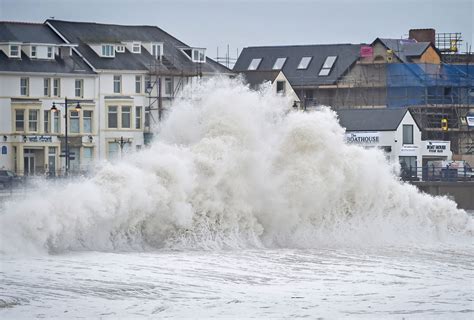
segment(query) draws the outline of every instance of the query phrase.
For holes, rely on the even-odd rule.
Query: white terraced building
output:
[[[34,175],[43,174],[60,175],[65,172],[65,114],[64,101],[68,98],[68,147],[70,152],[69,173],[87,172],[93,160],[112,160],[126,153],[141,149],[146,142],[152,127],[171,106],[171,102],[184,85],[219,74],[232,75],[231,71],[205,56],[205,49],[190,47],[155,26],[128,26],[48,20],[43,24],[0,22],[0,151],[0,168],[11,170],[20,175]],[[59,112],[50,112],[54,101]],[[74,109],[78,102],[81,110]]]

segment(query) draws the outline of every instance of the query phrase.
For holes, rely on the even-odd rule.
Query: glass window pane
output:
[[[297,68],[300,69],[307,69],[312,59],[312,57],[303,57],[300,62]]]
[[[72,133],[78,133],[80,132],[79,127],[79,112],[74,111],[70,113],[70,126],[69,131]]]
[[[278,60],[277,58],[273,67],[274,70],[277,70],[282,69],[283,66],[286,61],[287,58],[278,58]]]
[[[248,70],[257,70],[257,69],[259,66],[262,60],[261,58],[254,58],[256,59],[252,59],[251,63],[249,65]]]
[[[84,110],[83,113],[83,132],[86,133],[92,133],[92,111],[88,110]]]
[[[37,131],[38,127],[37,128],[38,114],[38,110],[29,110],[29,131]]]
[[[109,106],[108,109],[108,128],[117,128],[118,124],[117,110],[117,106]]]
[[[122,106],[122,110],[121,119],[122,128],[130,128],[131,124],[131,107],[129,106]]]
[[[325,61],[323,65],[323,68],[330,68],[328,69],[332,68],[332,67],[335,62],[337,58],[337,56],[328,56]]]
[[[325,76],[329,75],[331,69],[321,69],[320,73],[319,71],[319,76]]]
[[[22,109],[18,110],[15,110],[15,130],[18,131],[24,131],[24,110]]]
[[[413,125],[403,125],[403,144],[413,144]]]

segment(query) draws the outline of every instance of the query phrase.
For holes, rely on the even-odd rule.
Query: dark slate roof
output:
[[[342,109],[336,110],[339,118],[340,125],[346,129],[346,131],[391,131],[396,130],[408,110],[405,108],[381,108],[379,109]]]
[[[0,42],[12,42],[35,43],[56,44],[60,44],[64,42],[47,26],[43,24],[28,23],[18,22],[12,22],[0,21]]]
[[[378,40],[388,49],[393,50],[394,54],[403,62],[410,62],[410,57],[418,57],[422,55],[426,51],[428,47],[432,45],[430,42],[416,42],[416,40],[408,39],[391,39],[377,38],[374,42]]]
[[[246,81],[250,86],[251,88],[256,89],[262,84],[265,82],[269,81],[273,83],[273,82],[276,78],[280,72],[280,70],[275,70],[277,71],[251,71],[241,72],[244,77]]]
[[[10,58],[0,50],[0,71],[8,72],[61,73],[90,74],[94,71],[78,56],[74,53],[72,56],[63,58],[56,56],[54,60],[36,59],[31,59],[22,52],[21,59],[17,58]],[[65,44],[47,25],[29,23],[7,22],[0,22],[0,42],[44,43],[47,44]]]
[[[267,71],[271,70],[277,58],[288,57],[282,69],[285,75],[292,86],[312,86],[328,84],[334,84],[359,57],[360,53],[360,45],[348,44],[336,44],[332,45],[316,45],[282,46],[252,47],[244,48],[239,57],[234,67],[234,71],[247,71],[250,62],[255,58],[263,58],[257,70],[262,71]],[[328,56],[338,56],[329,75],[327,76],[319,76],[320,69]],[[302,57],[308,57],[313,57],[307,69],[303,70],[296,69]]]
[[[93,43],[117,43],[133,41],[150,42],[161,42],[165,45],[163,49],[164,53],[163,64],[160,66],[161,70],[178,73],[181,71],[185,72],[220,73],[232,73],[232,71],[209,58],[206,58],[206,63],[194,63],[179,49],[184,47],[189,48],[189,46],[180,41],[156,26],[136,26],[105,24],[82,22],[77,22],[54,20],[48,20],[46,21],[70,42],[79,44],[78,50],[96,69],[111,70],[140,70],[145,71],[149,69],[152,64],[156,62],[153,56],[149,54],[147,50],[142,47],[141,54],[134,54],[126,49],[124,53],[116,53],[115,58],[103,58],[98,55],[90,48],[88,44]]]

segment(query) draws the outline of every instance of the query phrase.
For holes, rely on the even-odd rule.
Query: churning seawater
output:
[[[204,318],[292,318],[296,317],[355,318],[471,318],[473,314],[473,219],[446,197],[432,198],[397,179],[398,165],[387,163],[381,151],[364,149],[344,144],[344,133],[330,109],[307,113],[289,111],[290,102],[266,89],[260,92],[251,91],[239,81],[217,78],[185,91],[191,98],[178,101],[150,147],[116,164],[100,164],[94,177],[61,184],[43,182],[41,188],[22,199],[5,202],[0,210],[0,317],[7,319],[30,318]]]

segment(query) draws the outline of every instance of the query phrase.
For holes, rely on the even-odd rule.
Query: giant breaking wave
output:
[[[268,87],[260,92],[252,91],[238,80],[217,78],[185,90],[185,95],[193,98],[178,100],[151,147],[137,153],[118,163],[102,166],[93,178],[69,183],[59,186],[47,183],[37,192],[20,201],[7,202],[0,213],[1,238],[0,249],[5,254],[40,252],[56,253],[71,250],[94,250],[115,251],[165,248],[206,249],[256,247],[313,247],[339,245],[392,245],[412,243],[423,244],[454,242],[472,243],[473,220],[463,211],[457,209],[455,203],[445,198],[428,196],[417,191],[415,187],[400,182],[397,176],[397,166],[387,163],[382,152],[344,144],[344,129],[340,127],[334,113],[328,108],[308,113],[289,111],[291,102],[272,93]]]

